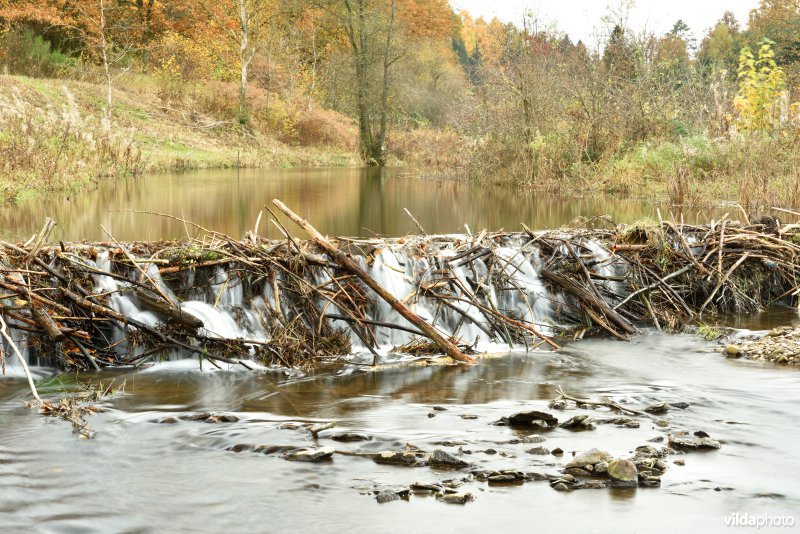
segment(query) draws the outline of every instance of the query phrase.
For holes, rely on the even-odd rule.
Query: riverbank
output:
[[[360,164],[354,145],[346,135],[336,142],[288,143],[266,129],[256,128],[245,130],[233,123],[196,110],[193,106],[165,105],[152,78],[131,76],[118,83],[114,91],[114,103],[110,125],[104,118],[104,88],[97,84],[73,80],[33,78],[21,76],[0,76],[0,204],[42,195],[73,193],[91,187],[102,180],[160,171],[240,167],[351,166]],[[341,117],[327,117],[331,120],[347,121]]]

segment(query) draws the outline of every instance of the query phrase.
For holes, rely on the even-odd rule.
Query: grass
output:
[[[104,180],[150,172],[211,168],[258,167],[341,166],[359,164],[353,140],[354,136],[345,119],[328,112],[321,116],[330,127],[323,130],[337,132],[338,137],[321,139],[319,132],[304,133],[309,127],[299,131],[306,138],[282,140],[283,132],[270,130],[268,121],[255,121],[252,128],[245,131],[226,118],[225,98],[218,99],[221,107],[210,110],[200,110],[199,97],[182,99],[178,107],[165,105],[159,97],[157,84],[151,77],[133,73],[128,78],[119,80],[115,89],[110,133],[106,134],[102,119],[105,108],[104,87],[100,84],[83,81],[12,76],[0,76],[0,203],[8,203],[45,194],[73,193]]]

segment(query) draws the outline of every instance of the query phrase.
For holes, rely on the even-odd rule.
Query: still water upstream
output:
[[[162,363],[144,371],[114,371],[80,379],[125,381],[124,392],[100,402],[105,411],[88,419],[97,436],[91,440],[78,439],[64,421],[39,417],[23,404],[30,397],[24,381],[14,378],[0,379],[0,532],[210,532],[421,532],[433,530],[486,533],[525,529],[546,532],[721,532],[732,514],[791,516],[800,523],[800,433],[795,420],[800,397],[800,371],[722,357],[716,344],[691,336],[646,332],[629,343],[599,338],[570,343],[560,352],[514,353],[473,366],[396,368],[373,372],[351,365],[326,365],[304,373],[228,371],[200,372],[192,361]],[[46,213],[59,220],[62,239],[102,239],[98,224],[103,224],[119,239],[150,239],[185,236],[184,226],[168,220],[108,210],[142,209],[178,215],[237,237],[251,227],[261,206],[277,196],[329,234],[401,234],[415,230],[401,209],[409,208],[429,232],[455,232],[467,223],[473,229],[559,226],[576,217],[610,213],[620,222],[654,215],[654,205],[638,201],[574,200],[472,188],[461,184],[420,182],[396,176],[373,177],[360,170],[275,172],[251,171],[152,177],[94,191],[89,200],[41,201],[2,213],[2,225],[15,236],[34,231]],[[506,488],[473,481],[461,487],[477,498],[465,505],[450,505],[422,495],[378,505],[373,491],[458,477],[464,473],[427,468],[377,465],[364,456],[337,454],[326,464],[286,462],[280,455],[249,452],[255,446],[332,446],[343,452],[369,453],[402,449],[407,443],[428,451],[441,448],[481,468],[557,473],[574,453],[596,447],[626,458],[636,447],[678,431],[703,430],[722,443],[721,450],[669,456],[660,489],[553,491],[545,480]],[[550,411],[561,420],[587,412],[600,419],[613,415],[605,409],[557,411],[547,408],[559,385],[574,396],[596,399],[607,397],[640,409],[656,401],[689,403],[685,410],[673,409],[665,415],[640,417],[640,429],[604,424],[591,431],[553,430],[542,432],[546,449],[563,448],[564,457],[527,454],[530,444],[510,442],[529,434],[489,423],[526,408]],[[730,326],[759,331],[783,324],[800,324],[796,310],[775,310],[754,317],[729,317]],[[36,369],[42,392],[52,399],[73,386],[76,376],[50,377],[46,369]],[[215,424],[179,419],[204,412],[235,415],[238,422]],[[321,432],[317,438],[289,423],[336,422],[336,429]],[[367,441],[340,444],[329,439],[334,431],[354,431],[370,437]]]

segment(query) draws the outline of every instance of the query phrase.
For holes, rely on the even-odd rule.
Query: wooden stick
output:
[[[292,211],[276,198],[272,203],[294,222],[308,233],[316,243],[322,247],[340,266],[352,272],[402,316],[413,324],[452,358],[465,363],[476,364],[477,361],[465,354],[453,343],[440,334],[436,329],[410,310],[378,283],[343,252],[339,250],[311,225]]]

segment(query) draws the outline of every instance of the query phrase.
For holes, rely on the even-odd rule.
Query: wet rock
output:
[[[555,456],[562,456],[564,453],[564,451],[560,448],[557,447],[551,451],[551,454]]]
[[[569,487],[566,483],[562,482],[558,482],[551,487],[557,491],[569,491]]]
[[[541,446],[539,447],[535,447],[528,450],[527,453],[537,455],[546,455],[550,454],[550,451],[546,448]]]
[[[530,410],[513,414],[507,418],[500,419],[502,423],[503,419],[508,426],[542,428],[551,428],[558,425],[558,419],[551,414],[535,410]]]
[[[491,448],[490,448],[483,451],[484,453],[489,455],[493,455],[497,454],[497,451],[495,449]]]
[[[415,453],[411,452],[401,452],[386,451],[376,454],[373,458],[373,462],[384,465],[413,466],[420,465],[424,465],[424,462],[419,461]]]
[[[690,406],[689,403],[683,402],[673,402],[675,403],[670,403],[670,407],[679,409],[684,410],[688,408]]]
[[[400,500],[402,498],[396,492],[390,491],[380,491],[376,496],[377,502],[381,504],[394,501]]]
[[[245,444],[236,444],[226,449],[226,450],[237,453],[248,452],[254,451],[255,447],[253,445]]]
[[[570,475],[575,476],[588,477],[593,475],[593,472],[588,469],[578,468],[566,468],[566,473]],[[587,468],[594,468],[591,466],[587,466]]]
[[[628,428],[640,428],[640,422],[630,417],[614,417],[612,418],[602,419],[597,421],[598,423],[603,424],[613,424],[618,426],[622,426]]]
[[[587,415],[576,415],[571,418],[560,425],[561,428],[569,429],[584,430],[593,430],[596,428],[596,424],[595,420],[591,417]]]
[[[635,448],[635,456],[638,458],[658,458],[662,455],[656,448],[650,445],[642,445]]]
[[[179,423],[179,419],[178,419],[174,417],[165,417],[158,421],[159,424],[175,424]]]
[[[737,345],[733,344],[730,344],[725,347],[724,352],[725,356],[731,358],[736,358],[741,357],[741,352],[742,352],[741,348]]]
[[[466,413],[464,414],[460,414],[460,416],[462,419],[469,420],[474,420],[478,419],[478,416],[473,414]]]
[[[653,488],[656,487],[660,487],[661,483],[661,479],[656,476],[649,476],[639,480],[639,486],[644,487],[649,487]]]
[[[442,501],[449,504],[464,504],[474,500],[474,496],[468,492],[461,493],[452,493],[443,495],[441,498]]]
[[[704,431],[700,430],[695,432],[694,431],[694,436],[702,438],[706,438],[710,437],[710,435]]]
[[[284,455],[284,459],[289,461],[308,462],[318,462],[330,460],[335,451],[333,448],[327,447],[323,447],[319,448],[312,448],[295,450]]]
[[[435,449],[428,459],[428,463],[435,468],[446,468],[457,469],[465,467],[469,465],[467,462],[455,457],[440,449]]]
[[[436,417],[436,414],[432,412],[428,413],[427,416],[428,418],[432,418]]]
[[[664,441],[664,437],[662,436],[656,436],[656,437],[649,439],[646,441],[652,442],[659,443]]]
[[[652,414],[663,414],[669,412],[670,405],[666,402],[662,401],[660,402],[656,402],[645,408],[645,411]]]
[[[557,399],[559,400],[551,400],[548,406],[552,409],[562,410],[566,409],[568,405],[567,401],[562,399]]]
[[[498,474],[489,476],[487,480],[489,484],[494,485],[512,484],[517,483],[518,479],[514,474]]]
[[[434,406],[431,408],[435,411],[447,411],[447,408],[440,406]]]
[[[608,475],[611,480],[611,487],[634,487],[638,485],[638,472],[634,463],[628,460],[616,458],[608,462]]]
[[[200,421],[213,424],[238,422],[239,421],[238,417],[232,415],[228,415],[205,413],[198,414],[194,414],[189,416],[182,416],[180,419],[188,421]]]
[[[678,449],[687,450],[718,449],[722,448],[720,442],[709,437],[684,438],[676,437],[671,437],[669,443],[670,447]]]
[[[664,428],[669,426],[669,422],[668,421],[663,419],[660,419],[655,421],[655,425],[659,427]]]
[[[354,442],[367,441],[371,439],[371,437],[367,435],[358,433],[350,432],[341,432],[330,436],[330,439],[340,442]]]
[[[680,466],[684,466],[685,464],[685,460],[683,459],[677,459],[672,462],[676,465]]]
[[[597,475],[603,475],[608,473],[608,462],[604,461],[602,461],[595,464],[594,465],[594,470]]]
[[[303,425],[298,423],[290,422],[286,422],[288,423],[283,423],[277,427],[279,428],[277,429],[286,430],[296,430],[304,427],[303,426]]]
[[[266,454],[270,454],[287,452],[297,450],[301,447],[292,446],[270,445],[262,445],[255,448],[254,451],[255,453]]]
[[[533,435],[526,436],[522,438],[521,439],[521,443],[541,443],[547,440],[546,439],[546,438],[538,434],[531,434]]]
[[[417,492],[422,492],[439,493],[445,490],[441,484],[433,483],[416,482],[410,485],[410,490]]]
[[[601,462],[607,462],[613,458],[609,453],[593,448],[578,455],[570,460],[566,465],[567,468],[584,468],[587,466],[593,466]]]

